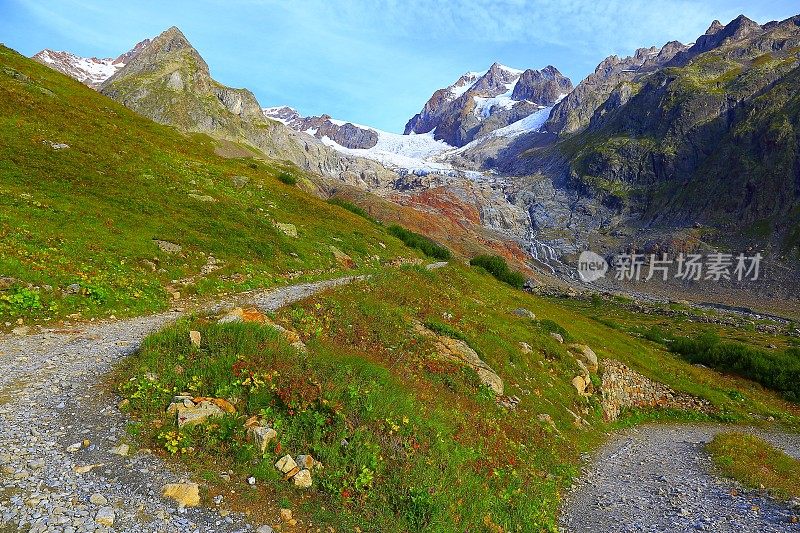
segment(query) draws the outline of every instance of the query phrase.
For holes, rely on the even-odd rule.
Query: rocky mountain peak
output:
[[[138,54],[113,76],[105,81],[102,86],[103,90],[110,85],[117,79],[137,74],[154,73],[169,71],[168,87],[172,89],[182,89],[187,83],[204,85],[203,90],[207,89],[211,80],[208,65],[178,27],[173,26],[160,34],[140,50]],[[260,106],[258,111],[260,115]]]
[[[273,119],[284,123],[285,124],[289,124],[294,120],[302,118],[299,112],[294,108],[287,106],[279,106],[275,107],[262,108],[262,111],[267,118]]]
[[[548,66],[541,70],[526,69],[521,75],[515,85],[511,98],[518,101],[527,100],[546,106],[552,105],[564,95],[570,92],[573,88],[570,79],[564,76],[554,66]]]
[[[715,19],[711,24],[709,28],[706,30],[705,35],[712,35],[716,33],[724,28],[720,21]]]
[[[151,39],[147,38],[139,42],[130,50],[122,54],[115,59],[114,60],[114,64],[119,64],[123,66],[132,60],[136,56],[146,47],[151,43]]]
[[[531,69],[520,70],[495,62],[484,73],[470,72],[460,77],[455,83],[444,89],[437,90],[423,107],[422,111],[409,120],[404,130],[404,134],[434,132],[435,139],[444,141],[454,146],[462,146],[478,137],[522,119],[547,106],[551,105],[572,88],[572,83],[551,65],[540,71]]]

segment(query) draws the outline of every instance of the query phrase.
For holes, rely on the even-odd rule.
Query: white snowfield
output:
[[[517,81],[506,85],[506,92],[494,97],[483,97],[473,96],[476,105],[473,112],[479,118],[484,119],[488,117],[499,108],[506,109],[511,109],[518,101],[511,98]]]
[[[538,131],[549,117],[552,107],[539,106],[538,110],[526,117],[509,125],[491,132],[460,148],[455,147],[435,138],[435,130],[427,133],[403,135],[384,131],[361,124],[330,118],[331,123],[341,126],[347,124],[376,132],[378,136],[377,145],[367,149],[356,149],[344,147],[325,135],[320,139],[324,144],[348,155],[370,159],[378,162],[390,169],[403,173],[436,173],[452,175],[456,173],[466,174],[474,179],[481,177],[483,173],[460,170],[448,162],[448,156],[465,152],[490,138],[504,137],[511,139],[523,134]],[[523,70],[500,66],[515,77],[507,84],[505,92],[494,97],[474,97],[476,102],[475,115],[485,119],[498,109],[508,109],[518,102],[510,98]],[[448,87],[450,99],[458,98],[475,85],[478,80],[489,71],[468,72],[461,76],[458,81]],[[263,108],[266,116],[286,123],[278,115],[282,112],[293,109],[286,106]],[[304,132],[310,135],[315,135],[317,130],[312,128]],[[559,100],[567,95],[561,94]]]
[[[123,67],[125,63],[114,63],[114,59],[108,58],[101,59],[95,58],[86,58],[78,56],[68,52],[59,52],[66,57],[66,62],[82,80],[88,80],[94,83],[101,83],[110,77]],[[44,50],[39,57],[45,62],[50,64],[63,63],[63,61],[52,56],[50,50]]]
[[[443,141],[435,140],[433,131],[428,133],[404,135],[387,132],[364,126],[358,126],[375,131],[378,135],[378,141],[375,146],[367,149],[354,149],[343,147],[326,136],[321,139],[323,143],[341,152],[355,156],[375,160],[390,169],[412,173],[417,172],[427,172],[434,173],[449,172],[454,170],[453,166],[447,163],[432,161],[434,157],[456,149]],[[339,125],[347,122],[335,121]]]
[[[430,173],[451,173],[458,170],[451,164],[446,162],[448,156],[465,152],[490,138],[504,137],[512,139],[524,134],[540,131],[554,106],[540,106],[539,110],[507,126],[495,130],[459,148],[449,145],[443,141],[434,139],[435,130],[424,134],[415,134],[403,135],[384,131],[357,124],[355,126],[375,131],[378,135],[378,142],[374,147],[366,149],[350,149],[340,145],[326,136],[321,139],[323,143],[343,153],[374,160],[393,170],[411,173],[425,172]],[[338,120],[331,121],[340,125],[348,122]],[[561,94],[558,101],[564,98],[567,94]],[[313,135],[314,131],[310,130],[306,132]]]

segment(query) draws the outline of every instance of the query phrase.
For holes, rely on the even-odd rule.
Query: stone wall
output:
[[[637,408],[668,408],[686,410],[697,410],[705,412],[711,412],[712,408],[708,401],[700,399],[684,393],[677,393],[667,386],[661,383],[655,382],[632,370],[619,361],[610,359],[602,361],[602,384],[601,388],[603,413],[606,420],[611,421],[616,420],[624,409]]]

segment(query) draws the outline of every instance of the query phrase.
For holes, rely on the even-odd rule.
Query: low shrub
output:
[[[372,222],[377,222],[374,218],[369,215],[365,210],[354,204],[350,202],[340,198],[330,198],[327,202],[330,204],[335,205],[353,213]]]
[[[757,382],[768,388],[779,392],[787,399],[794,402],[800,402],[800,381],[796,380],[800,372],[800,348],[792,347],[782,352],[778,351],[771,352],[732,342],[722,342],[716,333],[705,333],[693,338],[677,338],[671,345],[671,350],[693,363],[699,363],[721,371],[736,374]]]
[[[297,184],[297,178],[291,174],[287,172],[281,172],[276,178],[287,185],[293,186]]]
[[[479,266],[491,274],[499,280],[517,289],[521,289],[525,282],[524,276],[519,272],[511,270],[504,259],[499,256],[485,255],[481,255],[472,259],[469,263],[473,266]]]
[[[388,228],[389,233],[401,240],[409,247],[418,249],[428,256],[437,259],[445,261],[450,260],[452,255],[449,249],[438,244],[424,236],[411,231],[397,225],[393,225]]]

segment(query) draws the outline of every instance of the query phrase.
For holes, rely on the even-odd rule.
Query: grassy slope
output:
[[[309,346],[309,355],[294,354],[270,329],[246,325],[221,326],[200,317],[152,337],[141,354],[127,361],[119,378],[124,396],[131,398],[137,433],[163,452],[163,434],[174,431],[162,412],[172,392],[194,387],[195,394],[239,397],[240,418],[181,436],[183,446],[195,448],[180,457],[208,481],[208,497],[232,488],[220,482],[216,471],[232,468],[237,499],[226,498],[227,505],[256,512],[273,522],[279,505],[290,505],[305,521],[348,529],[414,531],[490,530],[525,531],[554,528],[561,491],[572,482],[582,452],[594,447],[614,427],[603,422],[597,396],[587,399],[578,396],[569,381],[578,371],[573,359],[549,334],[545,321],[556,321],[575,341],[590,344],[601,357],[614,357],[675,388],[705,397],[720,409],[720,419],[756,423],[771,415],[793,428],[800,425],[798,409],[774,395],[738,378],[723,378],[708,369],[694,367],[667,352],[664,347],[596,320],[597,308],[586,309],[572,301],[541,298],[512,289],[479,270],[455,264],[433,272],[414,267],[376,275],[372,280],[330,291],[280,311],[275,319],[300,333]],[[431,341],[412,332],[413,321],[444,323],[466,339],[505,381],[506,394],[520,396],[521,402],[513,412],[497,406],[472,373],[435,359]],[[309,492],[298,491],[277,478],[272,465],[281,454],[308,452],[322,459],[326,466]],[[269,449],[265,458],[254,457],[244,440],[241,425],[246,416],[261,412],[279,431],[280,449]],[[634,413],[617,426],[654,418],[701,418],[677,413]],[[233,365],[253,371],[265,385],[254,387],[233,376]],[[188,329],[197,327],[208,341],[198,350],[190,348]],[[536,313],[537,320],[516,316],[511,312],[521,306]],[[572,413],[579,413],[591,425],[577,428]],[[146,372],[157,372],[159,392],[145,377]],[[260,480],[256,488],[246,487],[245,479],[252,474]],[[525,354],[519,342],[530,344],[533,353]],[[550,415],[555,425],[539,419],[540,414]]]
[[[800,462],[764,440],[752,435],[737,433],[720,433],[706,446],[715,464],[723,474],[736,480],[751,488],[762,488],[767,490],[775,497],[785,500],[794,497],[800,497],[800,488],[797,483],[800,478]]]
[[[227,160],[215,155],[215,142],[203,135],[184,135],[169,127],[157,125],[79,83],[0,46],[0,275],[18,279],[14,286],[0,294],[0,324],[22,317],[29,321],[63,317],[80,311],[84,317],[141,314],[166,307],[170,282],[197,275],[209,254],[223,262],[222,268],[178,290],[184,294],[238,290],[287,282],[288,274],[302,278],[329,276],[341,270],[329,246],[333,245],[350,255],[361,268],[372,268],[381,261],[412,253],[374,224],[274,179],[285,168],[264,160],[245,159]],[[181,254],[161,253],[152,239],[170,240],[183,246]],[[271,221],[296,224],[300,238],[290,238],[275,228]],[[232,176],[246,176],[250,181],[243,189],[233,187]],[[66,295],[60,290],[79,282],[82,295]],[[212,196],[216,202],[204,202],[187,195]],[[69,149],[55,150],[48,143],[68,143]],[[145,260],[159,265],[155,273]]]

